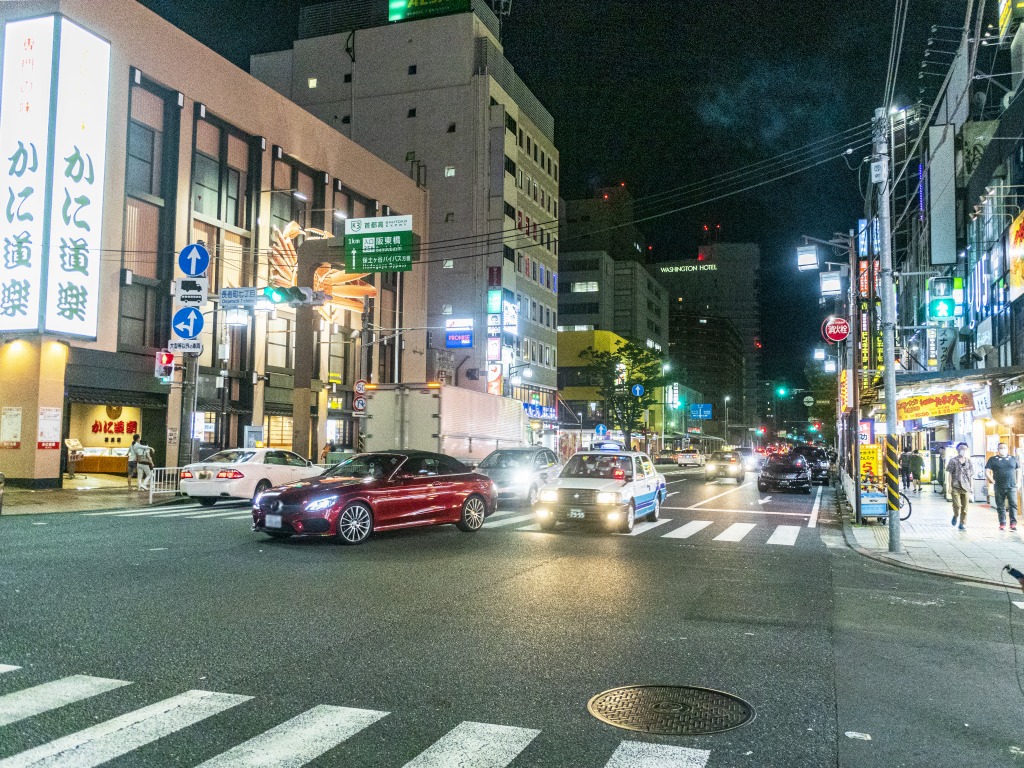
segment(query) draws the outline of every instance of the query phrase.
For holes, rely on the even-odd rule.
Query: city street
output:
[[[913,573],[870,561],[845,548],[828,487],[804,494],[757,494],[753,478],[705,483],[702,471],[667,469],[670,497],[658,522],[638,524],[631,536],[564,527],[551,534],[534,530],[524,512],[504,505],[476,535],[449,526],[381,535],[356,548],[324,540],[273,541],[250,532],[245,506],[1,517],[0,582],[0,766],[172,766],[557,766],[626,768],[1019,765],[1024,758],[1016,664],[1008,616],[1024,636],[1024,613],[1001,591]],[[651,736],[606,725],[587,713],[587,701],[601,691],[628,684],[693,685],[729,692],[753,706],[756,719],[734,730],[702,737]]]

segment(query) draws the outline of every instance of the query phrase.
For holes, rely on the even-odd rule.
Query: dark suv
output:
[[[811,446],[796,446],[790,451],[791,455],[796,455],[803,456],[806,460],[810,469],[812,483],[819,483],[827,486],[830,482],[829,478],[830,462],[827,454],[825,450],[819,447]]]

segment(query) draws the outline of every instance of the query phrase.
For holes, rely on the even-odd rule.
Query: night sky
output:
[[[883,97],[892,25],[892,2],[829,3],[765,0],[755,3],[705,3],[656,0],[515,0],[503,33],[506,55],[555,118],[562,198],[590,196],[596,186],[626,182],[647,215],[707,200],[707,191],[686,191],[666,202],[648,198],[765,160],[869,121]],[[800,382],[825,313],[818,305],[817,275],[795,271],[795,248],[802,233],[824,239],[854,227],[863,210],[857,169],[868,150],[858,150],[845,161],[841,159],[742,194],[641,224],[654,248],[654,261],[693,257],[705,224],[720,225],[721,241],[757,242],[762,249],[764,377],[793,384]],[[147,6],[246,70],[249,54],[287,48],[296,34],[298,8],[316,0],[237,1],[212,4],[195,0],[143,0]],[[965,4],[924,0],[911,4],[895,101],[902,106],[918,99],[918,71],[931,24],[961,26]],[[956,30],[939,30],[936,37],[955,38]]]

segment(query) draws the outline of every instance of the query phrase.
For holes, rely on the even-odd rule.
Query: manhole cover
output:
[[[671,735],[699,735],[720,732],[741,726],[753,720],[756,713],[751,705],[735,696],[711,689],[681,686],[634,685],[615,688],[596,695],[587,704],[588,711],[599,720],[620,728],[652,734]]]

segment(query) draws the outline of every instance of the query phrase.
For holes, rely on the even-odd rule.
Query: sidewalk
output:
[[[3,499],[3,516],[14,515],[115,510],[149,506],[149,493],[128,487],[126,477],[118,475],[91,474],[87,476],[79,475],[72,479],[65,478],[63,489],[31,490],[7,487]],[[180,503],[184,499],[168,494],[154,497],[154,506]]]
[[[875,523],[858,526],[852,523],[852,513],[847,509],[843,516],[847,543],[862,553],[892,563],[951,576],[1003,585],[1016,585],[1015,581],[1006,576],[1007,581],[1002,581],[1002,568],[1008,564],[1024,570],[1024,518],[1020,519],[1018,532],[999,531],[996,511],[986,503],[973,503],[969,505],[965,532],[951,525],[952,504],[927,486],[919,493],[907,493],[913,508],[911,518],[900,523],[902,553],[888,552],[889,536],[888,525]]]

